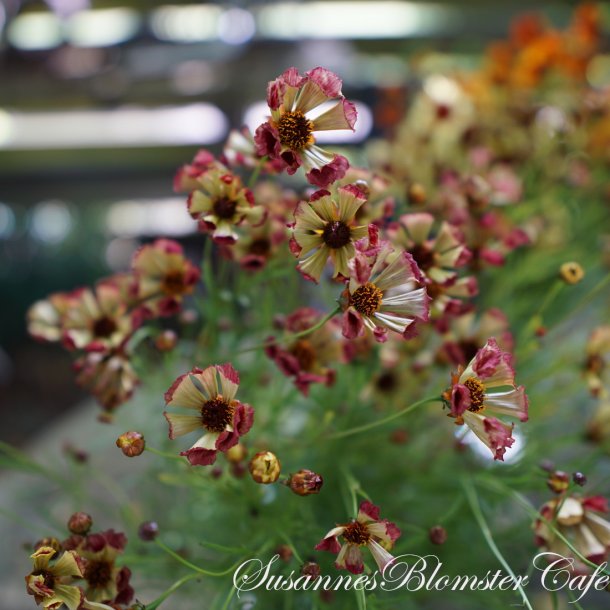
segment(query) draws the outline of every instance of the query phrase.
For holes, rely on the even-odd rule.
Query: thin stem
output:
[[[408,407],[402,410],[392,414],[382,419],[349,429],[325,436],[324,439],[332,440],[350,436],[376,428],[397,419],[423,405],[428,403],[441,402],[440,397],[433,397],[421,400],[414,403]]]
[[[268,156],[263,156],[259,161],[249,178],[247,185],[248,188],[251,189],[255,186],[257,180],[264,165],[268,160]]]
[[[179,588],[184,584],[189,581],[199,577],[198,573],[193,573],[185,576],[177,581],[172,585],[152,602],[150,604],[146,604],[146,610],[156,610],[162,602],[166,600],[170,596]]]
[[[177,460],[184,462],[184,460],[182,456],[175,454],[158,450],[152,447],[146,446],[145,450],[151,453],[165,458]]]
[[[471,506],[472,511],[476,519],[486,541],[490,549],[507,572],[513,579],[517,586],[525,605],[529,610],[533,610],[531,605],[520,582],[496,545],[488,525],[483,515],[474,486],[470,480],[463,480],[463,484],[467,498]]]
[[[160,548],[180,563],[199,574],[201,574],[212,577],[217,577],[224,576],[234,571],[243,561],[242,559],[225,570],[216,572],[205,570],[185,559],[158,539],[154,541]]]

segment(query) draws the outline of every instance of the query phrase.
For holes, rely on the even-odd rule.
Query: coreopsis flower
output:
[[[27,592],[35,598],[36,603],[46,609],[57,610],[64,604],[71,610],[75,610],[80,607],[84,599],[82,590],[72,584],[75,578],[83,577],[84,561],[73,551],[64,551],[60,556],[54,548],[47,546],[40,546],[31,556],[33,563],[33,570],[25,579]]]
[[[562,495],[544,504],[540,510],[541,518],[534,523],[535,540],[537,545],[549,551],[567,558],[573,558],[579,572],[591,571],[557,535],[551,525],[583,556],[593,563],[600,564],[607,560],[610,547],[610,523],[600,515],[609,513],[607,500],[601,496],[583,497],[572,495]]]
[[[584,366],[584,374],[589,390],[593,396],[605,398],[609,394],[604,384],[604,375],[606,368],[607,360],[610,355],[610,325],[603,325],[594,329],[587,342],[586,349],[586,360]]]
[[[31,306],[27,313],[28,332],[34,338],[40,341],[54,342],[59,341],[62,337],[62,324],[63,318],[77,296],[79,291],[72,293],[55,293],[50,295],[47,299],[38,301]]]
[[[439,357],[456,366],[465,366],[475,357],[476,353],[486,342],[488,337],[492,336],[496,337],[500,348],[510,352],[513,348],[514,341],[510,331],[508,318],[502,311],[496,308],[491,308],[478,316],[472,312],[453,318],[443,335],[443,343],[439,351]]]
[[[513,425],[509,425],[498,419],[494,415],[505,415],[515,417],[524,422],[528,420],[528,400],[523,386],[517,387],[514,382],[515,374],[511,364],[511,355],[501,350],[494,338],[490,338],[487,342],[476,354],[465,369],[459,367],[457,373],[452,375],[452,385],[443,395],[443,400],[450,410],[449,416],[454,418],[456,425],[467,425],[482,442],[491,450],[495,460],[503,461],[506,450],[513,445],[514,439],[512,435]]]
[[[354,218],[359,208],[365,201],[365,194],[355,185],[337,188],[337,197],[333,198],[328,191],[322,190],[315,192],[308,202],[301,202],[295,212],[295,221],[292,238],[290,244],[294,256],[306,255],[299,262],[297,269],[308,279],[318,282],[328,259],[332,261],[334,269],[333,277],[349,275],[348,263],[356,253],[354,243],[368,234],[367,225],[355,226]]]
[[[329,387],[335,382],[336,373],[332,365],[344,360],[344,354],[339,323],[333,319],[329,320],[325,325],[303,337],[291,340],[291,335],[296,334],[314,326],[323,317],[320,312],[312,308],[299,308],[288,316],[282,324],[287,337],[282,343],[278,343],[273,337],[268,340],[265,350],[266,354],[274,361],[282,373],[293,379],[296,386],[302,394],[307,395],[311,383],[322,383]]]
[[[83,575],[85,592],[85,596],[89,601],[112,604],[129,604],[135,592],[129,583],[131,572],[126,566],[120,567],[116,565],[116,560],[124,551],[127,540],[124,534],[110,529],[103,532],[89,534],[84,537],[74,537],[65,542],[70,546],[74,545],[75,550],[84,561]]]
[[[161,316],[172,315],[180,310],[183,297],[192,293],[200,275],[199,270],[184,255],[181,245],[173,240],[165,239],[157,239],[154,243],[142,246],[135,254],[132,261],[132,266],[136,280],[137,298],[141,301],[145,316]]]
[[[174,178],[173,188],[175,192],[180,193],[190,192],[198,188],[198,183],[197,179],[209,169],[216,165],[216,160],[213,154],[204,149],[200,149],[196,154],[192,162],[184,165],[178,170]]]
[[[400,529],[393,523],[385,519],[380,520],[380,509],[368,501],[363,501],[360,505],[356,519],[346,524],[338,525],[327,533],[323,539],[314,549],[323,550],[338,554],[334,565],[339,569],[346,569],[355,574],[361,574],[364,569],[362,547],[367,546],[381,572],[395,559],[389,552],[401,534]],[[338,542],[341,537],[343,542]]]
[[[190,215],[197,220],[200,231],[210,233],[216,243],[231,244],[236,243],[238,236],[235,227],[246,221],[252,225],[257,225],[264,220],[265,212],[262,206],[256,205],[251,191],[243,186],[241,179],[223,166],[219,165],[200,175],[197,179],[197,187],[189,196],[187,204]]]
[[[120,349],[109,351],[94,351],[88,352],[79,358],[74,364],[77,375],[76,380],[77,384],[91,392],[96,398],[105,411],[111,412],[131,398],[140,381],[126,353]]]
[[[387,243],[373,255],[372,260],[362,252],[358,253],[350,263],[350,276],[348,285],[342,296],[343,308],[343,335],[350,340],[364,334],[365,327],[370,330],[377,341],[384,342],[387,338],[387,331],[393,331],[409,339],[414,333],[414,324],[418,321],[428,321],[429,305],[426,289],[420,286],[423,278],[415,262],[407,252],[395,252]]]
[[[319,66],[301,75],[293,66],[269,84],[267,90],[267,102],[271,112],[270,118],[257,128],[254,137],[257,154],[281,161],[289,174],[294,174],[302,165],[306,170],[306,178],[312,184],[323,188],[343,177],[349,165],[346,158],[326,151],[315,144],[315,132],[330,130],[354,129],[357,113],[354,104],[346,100],[341,93],[342,81],[333,73]],[[338,100],[331,108],[314,117],[315,110],[330,100]]]
[[[394,244],[407,250],[414,259],[425,278],[427,284],[447,285],[453,283],[457,276],[457,269],[467,263],[470,257],[470,252],[460,238],[456,229],[447,223],[442,222],[437,232],[432,231],[436,220],[430,213],[413,213],[401,216],[396,224],[388,231]]]
[[[281,464],[276,455],[269,451],[263,451],[255,454],[251,459],[249,463],[249,470],[252,478],[256,483],[263,484],[270,484],[277,481],[281,472]]]
[[[254,411],[252,407],[235,399],[239,384],[239,376],[231,364],[209,366],[205,369],[195,368],[190,372],[179,377],[165,394],[166,406],[180,407],[197,412],[196,415],[177,414],[165,412],[164,414],[169,424],[169,437],[172,439],[202,429],[204,433],[191,448],[180,453],[193,465],[209,465],[215,463],[217,451],[225,452],[238,443],[240,437],[249,431],[253,423]]]
[[[122,274],[118,276],[112,276],[97,283],[94,289],[84,288],[71,293],[71,304],[62,318],[63,342],[68,349],[107,350],[118,347],[128,339],[137,327],[140,321],[137,315],[130,312],[130,298],[127,294],[126,281],[126,276]]]

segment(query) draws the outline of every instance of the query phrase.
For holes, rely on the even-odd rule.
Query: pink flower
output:
[[[380,509],[368,501],[362,501],[356,519],[347,524],[339,525],[329,531],[315,549],[337,553],[335,565],[337,569],[346,569],[355,574],[361,574],[364,569],[362,547],[367,546],[381,572],[395,559],[388,551],[393,547],[394,543],[401,535],[400,529],[393,523],[386,520],[380,520]],[[343,538],[343,543],[339,543],[339,537]]]
[[[238,235],[234,228],[246,221],[255,226],[264,221],[265,213],[263,208],[254,204],[254,198],[250,190],[244,187],[239,177],[219,164],[198,177],[196,189],[190,194],[187,204],[188,210],[192,217],[198,221],[200,231],[211,233],[213,240],[218,243],[231,245],[237,241]]]
[[[452,376],[452,385],[443,395],[443,400],[450,410],[449,416],[454,418],[457,425],[467,425],[483,443],[489,447],[496,460],[503,460],[506,450],[514,444],[512,434],[513,425],[509,425],[494,417],[487,417],[489,413],[515,417],[525,423],[528,419],[528,401],[523,386],[516,387],[514,381],[515,374],[511,364],[512,359],[510,354],[501,350],[494,338],[490,338],[465,368]]]
[[[355,226],[355,215],[365,201],[364,193],[354,185],[337,188],[337,197],[332,197],[328,191],[323,190],[315,192],[308,202],[301,202],[296,210],[291,249],[296,256],[304,255],[297,268],[306,278],[318,282],[330,257],[334,267],[333,277],[341,276],[349,277],[348,264],[356,252],[354,243],[368,234],[367,225]]]
[[[325,130],[348,129],[353,130],[357,115],[354,104],[346,100],[341,93],[342,81],[333,73],[321,67],[314,68],[302,76],[293,66],[269,84],[267,90],[267,102],[271,112],[269,120],[258,127],[254,136],[257,154],[281,161],[289,174],[293,174],[303,165],[307,171],[306,178],[312,184],[324,188],[344,176],[349,165],[345,157],[328,152],[318,147],[315,143],[314,133]],[[320,105],[331,100],[337,100],[337,103],[314,118],[312,114]]]
[[[136,288],[137,296],[143,303],[143,307],[146,315],[159,316],[173,315],[179,311],[183,297],[192,293],[200,275],[198,269],[184,256],[182,247],[177,242],[167,239],[158,239],[152,244],[145,245],[136,252],[132,261],[132,265],[136,279]]]
[[[174,178],[174,182],[173,186],[175,192],[180,193],[190,192],[198,187],[197,179],[209,169],[215,165],[216,161],[214,155],[205,149],[201,149],[196,154],[192,162],[181,167],[177,172]]]
[[[238,443],[240,437],[249,431],[253,423],[254,411],[252,407],[235,399],[239,384],[239,375],[230,364],[208,366],[205,370],[194,368],[191,372],[180,376],[165,394],[166,406],[179,407],[195,411],[196,415],[177,414],[165,412],[164,414],[169,424],[169,438],[173,439],[197,430],[203,430],[204,434],[195,443],[191,448],[180,453],[193,465],[209,465],[215,463],[217,451],[226,451]]]
[[[408,253],[401,251],[395,251],[386,243],[379,251],[374,253],[371,261],[363,252],[358,253],[350,263],[350,277],[347,289],[343,292],[343,335],[350,340],[363,335],[365,327],[370,330],[378,342],[385,342],[388,330],[398,333],[406,339],[413,336],[416,321],[427,321],[429,312],[428,299],[425,288],[418,287],[422,277],[418,267]]]

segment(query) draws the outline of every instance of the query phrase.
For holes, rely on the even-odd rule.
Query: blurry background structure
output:
[[[342,75],[346,96],[359,101],[360,118],[355,135],[334,143],[356,147],[365,137],[390,133],[401,116],[413,85],[408,63],[432,50],[440,65],[471,67],[488,41],[505,36],[511,17],[526,10],[538,10],[559,27],[568,21],[574,2],[515,0],[491,3],[487,0],[406,2],[401,0],[257,1],[216,2],[133,0],[0,0],[0,361],[0,407],[6,423],[0,427],[0,439],[19,444],[81,398],[70,370],[69,359],[53,346],[40,345],[26,337],[24,315],[29,304],[51,292],[90,283],[110,271],[125,269],[138,244],[160,234],[182,240],[187,248],[200,242],[183,200],[172,192],[173,173],[202,145],[217,152],[230,127],[257,126],[263,113],[266,83],[290,65],[303,70],[322,64]]]

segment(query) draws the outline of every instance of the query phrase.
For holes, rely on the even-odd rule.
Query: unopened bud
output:
[[[417,183],[410,184],[408,191],[408,196],[409,202],[418,205],[422,205],[426,203],[427,195],[425,188],[421,184]]]
[[[174,349],[177,343],[178,339],[177,334],[172,330],[165,330],[156,337],[154,342],[155,346],[159,351],[164,352],[168,352]]]
[[[288,562],[293,558],[293,552],[291,548],[287,545],[281,545],[277,547],[275,552],[283,562]]]
[[[572,262],[567,262],[561,265],[559,273],[562,280],[569,285],[573,285],[579,283],[583,279],[585,274],[583,268],[579,263],[571,261]]]
[[[441,526],[433,526],[429,531],[429,538],[432,543],[437,545],[441,545],[445,543],[447,539],[447,531]]]
[[[138,535],[141,540],[146,541],[153,541],[157,536],[159,532],[159,527],[157,523],[153,521],[148,521],[141,524],[138,529]]]
[[[92,520],[91,516],[86,513],[82,512],[76,512],[70,516],[67,526],[70,532],[74,534],[81,535],[86,535],[91,528],[92,524]]]
[[[572,479],[575,484],[581,486],[585,486],[587,482],[587,478],[585,474],[581,472],[576,472],[572,474]]]
[[[550,490],[557,494],[561,494],[569,488],[570,478],[568,474],[562,471],[556,471],[552,472],[547,480],[547,484]]]
[[[117,439],[116,444],[122,451],[125,456],[130,457],[135,457],[141,455],[145,448],[145,440],[143,435],[136,431],[128,431],[123,434]]]
[[[272,452],[264,451],[254,455],[249,464],[249,471],[254,481],[260,484],[267,484],[274,483],[279,477],[281,469],[281,465],[279,460]]]
[[[302,496],[310,495],[319,493],[323,485],[323,477],[320,475],[310,470],[303,469],[291,475],[286,484],[295,494]]]
[[[310,561],[302,565],[301,571],[301,575],[306,576],[310,576],[312,582],[318,579],[321,574],[321,570],[319,565],[314,562]]]

